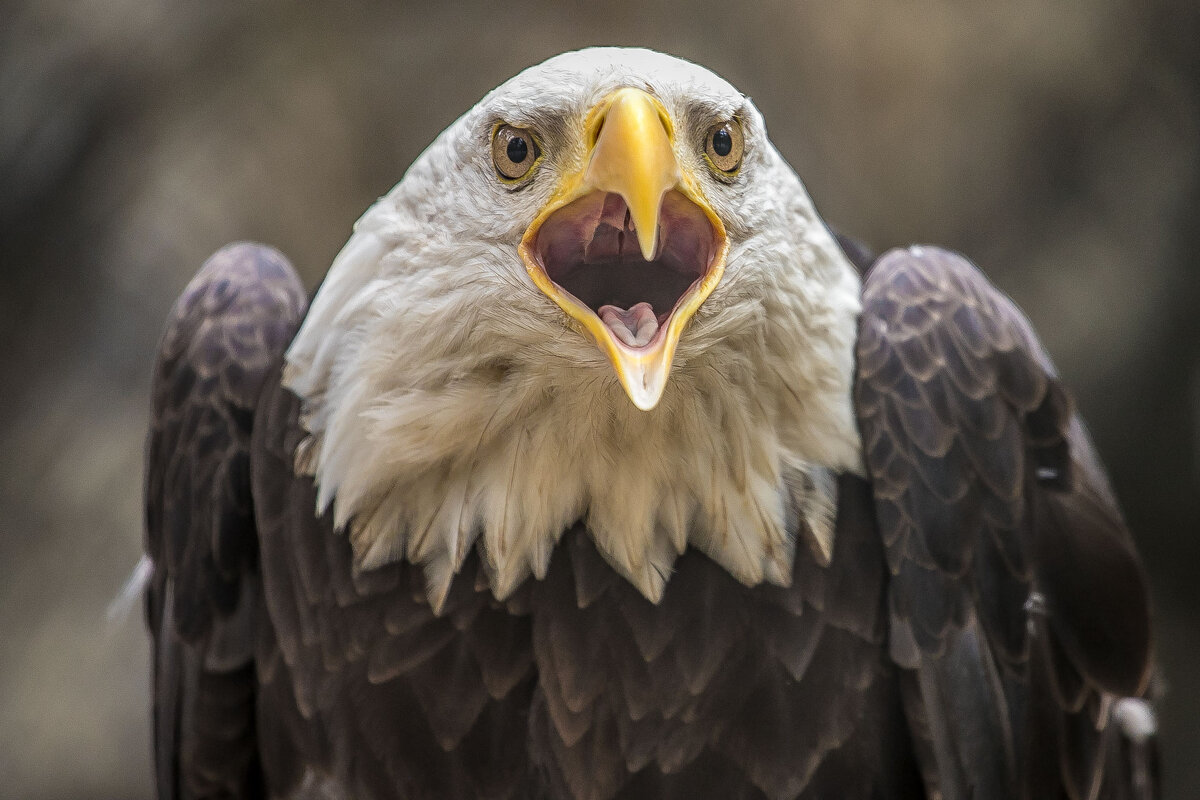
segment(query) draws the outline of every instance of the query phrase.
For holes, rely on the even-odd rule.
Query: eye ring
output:
[[[541,159],[541,149],[537,138],[530,129],[521,128],[505,123],[497,123],[494,127],[492,135],[491,149],[493,164],[500,180],[510,184],[522,182],[530,176]]]
[[[713,124],[706,133],[704,149],[705,157],[711,168],[721,176],[727,178],[736,175],[740,168],[744,152],[744,136],[740,123],[736,118]]]

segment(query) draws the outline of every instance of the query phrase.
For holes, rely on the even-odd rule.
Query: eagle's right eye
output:
[[[540,149],[536,139],[530,130],[506,124],[498,124],[493,132],[492,143],[492,152],[493,162],[499,176],[505,182],[518,182],[529,176],[540,159]]]

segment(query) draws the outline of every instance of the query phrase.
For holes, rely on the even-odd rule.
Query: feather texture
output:
[[[651,796],[822,797],[814,786],[850,785],[902,798],[918,779],[899,712],[898,675],[883,656],[884,564],[862,480],[847,475],[838,480],[839,511],[828,567],[803,549],[794,561],[788,587],[746,587],[704,554],[691,548],[678,559],[661,601],[654,605],[610,567],[582,522],[565,532],[542,580],[529,580],[505,601],[494,596],[477,548],[452,581],[440,614],[433,611],[424,590],[424,570],[406,561],[359,573],[366,580],[342,602],[329,590],[308,595],[300,584],[337,585],[356,573],[352,546],[334,531],[332,517],[295,516],[290,509],[310,509],[317,492],[310,478],[288,472],[288,444],[299,435],[299,400],[277,385],[266,392],[256,421],[254,491],[259,507],[264,586],[281,656],[264,692],[263,714],[297,720],[263,765],[270,784],[285,797],[313,770],[330,775],[349,797],[390,797],[384,785],[403,796],[629,798]]]
[[[146,467],[146,549],[154,567],[146,592],[147,621],[154,638],[156,779],[161,799],[219,795],[242,796],[254,791],[260,780],[254,716],[255,674],[253,655],[261,616],[262,589],[257,577],[258,550],[249,480],[251,421],[262,385],[294,333],[306,306],[303,290],[289,263],[275,251],[252,245],[231,245],[213,256],[190,283],[171,311],[156,363]]]
[[[929,740],[935,760],[928,781],[947,797],[1096,797],[1101,785],[1113,698],[1143,693],[1151,668],[1147,588],[1144,572],[1086,435],[1048,359],[1020,311],[963,258],[933,247],[889,252],[874,265],[865,282],[855,399],[889,571],[890,652],[899,665],[918,671],[920,700],[909,703],[916,729]]]

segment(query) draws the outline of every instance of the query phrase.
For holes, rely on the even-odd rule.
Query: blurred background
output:
[[[0,421],[0,794],[16,798],[149,798],[148,657],[140,606],[110,622],[104,613],[139,556],[141,469],[150,370],[160,330],[172,301],[207,255],[230,240],[253,239],[279,246],[315,286],[362,211],[396,182],[410,162],[438,132],[501,80],[555,53],[592,44],[646,45],[704,63],[752,96],[828,221],[880,249],[915,242],[939,243],[968,253],[1030,314],[1089,421],[1152,573],[1166,696],[1162,711],[1168,797],[1200,797],[1200,624],[1200,51],[1200,5],[1191,0],[974,3],[904,0],[859,4],[824,2],[704,2],[659,7],[643,2],[364,3],[330,8],[294,2],[46,1],[0,5]]]

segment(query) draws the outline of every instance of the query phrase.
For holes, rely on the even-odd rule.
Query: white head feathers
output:
[[[437,138],[394,189],[367,211],[334,263],[287,355],[286,385],[302,398],[308,438],[297,453],[297,469],[316,477],[321,511],[332,508],[337,526],[346,528],[362,568],[405,557],[425,567],[431,601],[437,606],[472,546],[479,548],[498,596],[507,595],[529,575],[544,576],[554,544],[569,524],[582,518],[609,562],[653,601],[660,597],[677,553],[694,544],[746,583],[789,581],[794,548],[783,524],[788,505],[800,507],[827,553],[834,509],[830,470],[860,470],[860,448],[850,400],[859,295],[858,278],[817,215],[799,181],[767,139],[760,115],[733,87],[701,67],[651,51],[602,48],[564,54],[521,73],[491,93]],[[697,140],[714,118],[738,116],[745,129],[746,156],[737,180],[702,187],[729,234],[730,250],[723,279],[684,332],[663,400],[649,413],[633,407],[595,343],[568,325],[567,316],[533,285],[517,252],[518,241],[555,189],[553,177],[584,159],[583,120],[590,106],[622,85],[644,88],[661,101],[674,121],[679,163],[698,163]],[[497,121],[537,129],[544,143],[545,164],[530,183],[516,192],[496,179],[488,140]]]

